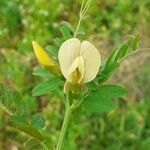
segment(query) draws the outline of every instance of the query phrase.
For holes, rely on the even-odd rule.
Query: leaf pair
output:
[[[53,78],[52,78],[46,81],[44,81],[39,84],[33,88],[32,93],[33,96],[38,96],[46,94],[55,90],[58,89],[59,86],[61,82],[60,78],[55,77]]]
[[[29,120],[30,116],[29,115],[29,110],[28,106],[24,101],[22,98],[22,97],[18,91],[8,89],[2,84],[0,84],[0,104],[1,108],[3,108],[10,116],[10,122],[12,126],[24,132],[29,135],[33,138],[38,140],[42,142],[43,140],[44,142],[44,138],[40,131],[45,125],[45,121],[41,114],[39,113],[35,113],[37,114],[32,115],[30,121]]]
[[[13,115],[18,115],[25,116],[29,113],[29,109],[26,103],[24,102],[22,97],[18,91],[8,89],[2,84],[0,84],[0,107],[4,109],[8,114]]]
[[[37,128],[36,129],[34,125],[33,127],[31,123],[31,126],[25,119],[20,117],[21,116],[11,116],[10,121],[11,121],[11,125],[14,127],[27,134],[34,138],[38,139],[39,141],[43,141],[44,139],[44,138],[40,132]]]
[[[58,52],[60,47],[65,40],[72,38],[73,33],[74,35],[75,30],[73,26],[69,23],[65,21],[62,21],[61,26],[60,24],[59,30],[62,35],[62,37],[58,37],[54,39],[53,38],[54,44],[55,45],[49,45],[45,47],[47,48],[45,48],[50,54],[51,55],[56,59],[58,58]],[[82,35],[86,33],[84,32],[83,29],[80,28],[77,34]]]
[[[74,34],[75,32],[75,28],[69,23],[65,21],[62,21],[61,25],[62,23],[62,27],[63,26],[70,31],[70,33]],[[79,30],[77,32],[78,35],[84,35],[85,33],[82,28],[79,28]],[[62,34],[65,34],[63,32],[65,31],[63,31]],[[66,38],[69,39],[69,38],[70,37]]]
[[[95,113],[105,112],[110,111],[116,108],[117,108],[117,104],[113,101],[124,95],[127,93],[126,89],[123,88],[119,86],[113,85],[101,85],[98,90],[94,91],[91,92],[84,100],[82,104],[83,106],[83,111],[88,114]]]
[[[138,36],[130,36],[129,39],[118,48],[116,48],[108,58],[103,64],[101,71],[98,78],[99,82],[100,83],[101,83],[107,80],[119,66],[119,64],[121,61],[122,60],[128,56],[131,52],[136,50],[138,47]]]
[[[35,113],[37,114],[34,114],[31,118],[30,122],[28,123],[26,118],[22,118],[21,116],[12,116],[10,117],[11,125],[16,128],[25,133],[31,136],[31,139],[26,142],[24,146],[25,146],[26,149],[43,149],[44,147],[43,142],[45,141],[45,137],[42,135],[41,130],[45,125],[45,120],[40,113]]]
[[[33,137],[41,141],[45,140],[44,139],[44,138],[40,132],[40,131],[45,125],[45,120],[40,113],[38,113],[34,114],[31,118],[31,120],[29,124],[27,120],[28,119],[21,117],[23,116],[15,115],[14,115],[10,117],[10,122],[11,120],[12,126],[13,126],[24,132],[32,137]]]
[[[29,140],[25,142],[24,146],[26,150],[49,150],[49,148],[47,148],[47,146],[43,143],[45,142],[40,142],[39,140],[32,138],[30,139]]]

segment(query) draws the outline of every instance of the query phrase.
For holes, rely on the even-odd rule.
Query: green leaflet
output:
[[[59,48],[52,45],[48,45],[48,47],[47,45],[45,49],[51,54],[49,55],[51,55],[56,58],[54,59],[57,59],[58,55]]]
[[[57,37],[58,38],[53,39],[54,42],[56,47],[58,47],[58,48],[62,45],[63,41],[62,39]]]
[[[104,68],[104,71],[103,69],[98,78],[98,80],[100,83],[106,81],[108,78],[109,80],[109,78],[119,66],[120,65],[116,62],[117,63],[112,63],[112,64],[107,66],[107,67]]]
[[[58,78],[54,78],[50,79],[39,84],[33,88],[32,93],[33,96],[38,96],[46,94],[58,88],[60,84],[60,79]]]
[[[61,24],[66,28],[73,34],[74,34],[75,30],[73,26],[69,23],[65,21],[61,21],[63,22]],[[80,27],[77,32],[78,35],[85,35],[85,33],[81,27]],[[70,38],[69,34],[68,36],[67,34],[68,38]],[[64,36],[64,33],[63,34]],[[65,35],[65,37],[66,37],[66,36]]]
[[[129,55],[138,48],[138,36],[130,36],[128,40],[125,42],[119,47],[113,50],[113,51],[106,61],[105,60],[105,64],[103,64],[101,71],[98,77],[99,84],[100,83],[101,83],[107,80],[112,74],[119,66],[119,62],[124,58]]]
[[[75,32],[75,30],[72,25],[68,22],[64,21],[63,20],[61,24],[67,28],[67,29],[73,33]]]
[[[120,48],[115,49],[107,60],[106,65],[107,66],[112,65],[110,64],[116,63],[121,59],[126,56],[127,52],[128,52],[129,44],[125,43],[123,44],[119,47]]]
[[[139,37],[139,35],[134,35],[136,36],[130,36],[128,42],[129,45],[132,50],[135,51],[137,48],[138,50]]]
[[[43,117],[38,113],[32,116],[31,122],[31,126],[27,121],[27,117],[29,114],[29,110],[28,106],[24,101],[21,95],[18,91],[12,90],[7,89],[3,84],[0,84],[0,100],[1,106],[9,115],[10,113],[10,121],[12,126],[19,129],[20,130],[24,132],[32,137],[33,137],[41,141],[45,140],[44,139],[42,135],[42,134],[37,130],[42,128],[45,126],[45,122]]]
[[[29,113],[29,109],[27,105],[23,100],[23,99],[21,95],[18,91],[7,89],[4,85],[0,84],[0,104],[1,108],[3,108],[7,113],[12,115],[12,114],[16,115],[17,114],[24,116],[25,116]]]
[[[63,36],[66,41],[68,39],[71,38],[71,34],[69,29],[65,26],[60,26],[60,28],[59,29]]]
[[[45,125],[45,120],[41,114],[40,113],[36,113],[32,116],[31,121],[31,126],[37,129],[42,129]]]
[[[44,68],[35,68],[32,74],[36,76],[43,77],[54,77],[54,76],[48,69]]]
[[[13,97],[12,99],[12,93],[9,89],[8,91],[7,89],[4,85],[0,83],[0,101],[1,105],[2,105],[7,108],[13,103],[12,101]]]
[[[26,123],[22,120],[18,120],[18,116],[12,116],[11,119],[12,126],[16,128],[29,135],[32,137],[33,137],[39,140],[39,141],[43,141],[44,139],[44,138],[40,132],[38,130]]]
[[[79,28],[79,30],[77,32],[78,35],[85,35],[85,33],[83,29],[84,28]]]
[[[25,142],[24,146],[26,150],[42,150],[43,148],[42,143],[38,140],[34,138],[33,138],[29,139],[29,140]]]
[[[94,113],[105,112],[112,110],[116,108],[117,108],[117,104],[112,100],[114,100],[126,94],[126,89],[123,88],[119,86],[113,85],[104,85],[100,86],[98,90],[90,93],[84,100],[82,104],[83,104],[83,111],[88,114]]]

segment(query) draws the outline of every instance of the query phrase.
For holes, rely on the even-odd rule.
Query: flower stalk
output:
[[[66,133],[69,123],[71,115],[72,110],[70,106],[70,103],[69,94],[66,94],[66,110],[64,119],[62,127],[58,141],[56,148],[56,150],[62,150],[64,142],[64,140]]]

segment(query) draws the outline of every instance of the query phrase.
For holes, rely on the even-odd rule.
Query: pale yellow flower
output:
[[[60,75],[60,69],[58,65],[54,60],[53,58],[49,56],[47,52],[35,41],[32,42],[32,43],[35,54],[38,60],[41,65],[45,66],[45,67],[50,69],[50,71],[56,75]]]
[[[69,84],[78,85],[79,85],[92,81],[97,76],[101,63],[101,57],[99,52],[92,44],[87,41],[79,42],[81,41],[76,38],[71,38],[73,39],[69,39],[62,44],[59,51],[58,56],[60,66],[62,73],[64,76],[66,80],[66,85],[65,83],[66,88],[69,87]]]

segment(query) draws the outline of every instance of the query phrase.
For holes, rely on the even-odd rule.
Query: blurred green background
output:
[[[86,33],[83,37],[89,40],[99,48],[103,59],[104,59],[113,48],[119,46],[120,43],[127,39],[128,36],[138,34],[140,38],[139,48],[143,49],[144,52],[139,52],[122,63],[120,68],[108,82],[124,85],[129,91],[127,96],[119,100],[120,105],[118,109],[108,113],[97,114],[90,116],[82,116],[80,125],[74,126],[76,125],[71,125],[65,141],[65,150],[148,150],[150,146],[150,51],[144,49],[150,47],[150,0],[94,0],[86,16],[81,25]],[[59,131],[62,123],[64,108],[63,102],[58,97],[60,96],[48,95],[37,97],[32,97],[31,90],[40,79],[32,75],[33,70],[38,64],[33,52],[31,43],[33,39],[45,46],[51,42],[53,37],[59,36],[58,28],[62,20],[70,22],[75,27],[77,23],[81,0],[10,0],[0,0],[0,81],[8,86],[8,87],[18,89],[22,94],[24,99],[29,105],[33,112],[42,112],[44,116],[47,120],[45,134],[50,140],[50,144],[53,146],[57,141],[59,135]],[[7,114],[0,109],[0,150],[22,150],[24,141],[30,137],[9,126]]]

